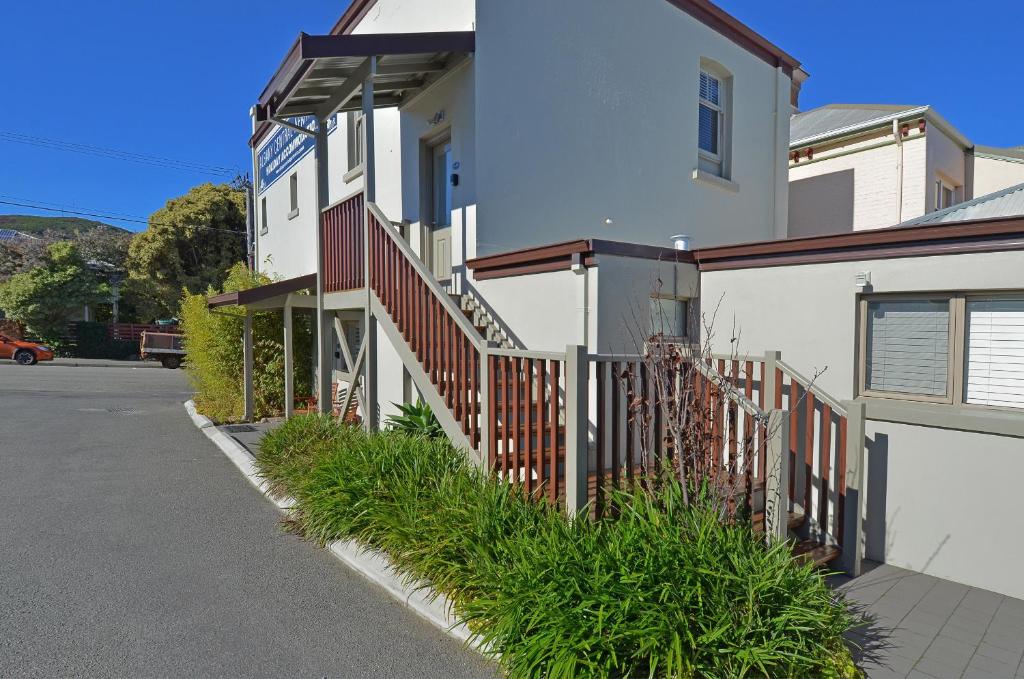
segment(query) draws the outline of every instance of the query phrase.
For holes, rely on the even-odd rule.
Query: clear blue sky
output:
[[[348,1],[188,0],[160,3],[119,0],[4,2],[0,61],[3,65],[0,132],[60,140],[248,171],[249,108],[299,32],[325,33],[345,8]],[[965,3],[943,0],[915,4],[879,2],[719,0],[724,8],[802,61],[811,75],[800,100],[804,109],[831,102],[932,104],[974,142],[998,146],[1024,145],[1024,72],[1019,39],[1011,34],[1024,24],[1024,2],[1005,0]],[[0,140],[0,201],[21,198],[70,207],[145,216],[192,185],[219,177],[190,171],[124,162]],[[0,204],[0,213],[53,214]]]

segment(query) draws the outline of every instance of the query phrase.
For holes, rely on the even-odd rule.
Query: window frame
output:
[[[957,193],[958,187],[952,183],[941,177],[937,177],[935,181],[935,198],[934,202],[935,210],[942,210],[957,204]],[[943,195],[945,190],[949,190],[950,200],[950,205],[943,205]]]
[[[731,132],[733,101],[733,75],[721,63],[709,58],[701,58],[699,63],[696,86],[697,94],[696,156],[697,164],[695,176],[711,177],[730,182],[732,178],[732,137]],[[700,118],[702,105],[715,113],[717,126],[716,137],[717,154],[706,150],[700,146],[701,125]],[[714,79],[718,82],[719,100],[717,104],[701,96],[700,80],[702,74]]]
[[[361,111],[349,111],[346,116],[347,164],[346,181],[350,181],[361,173],[365,160],[363,131],[365,126],[364,115]]]
[[[967,342],[969,330],[966,309],[969,301],[990,301],[1002,299],[1024,299],[1024,290],[1002,290],[989,290],[917,292],[893,292],[864,294],[857,297],[858,322],[856,354],[856,396],[889,401],[927,403],[952,406],[969,411],[997,411],[1024,414],[1024,407],[997,406],[967,402],[966,394],[967,372]],[[949,347],[946,396],[941,396],[874,390],[868,389],[866,383],[867,334],[868,328],[868,306],[871,301],[935,300],[944,299],[949,302]]]
[[[261,199],[261,228],[260,235],[264,235],[268,233],[269,229],[268,214],[267,201],[267,197],[263,196]]]
[[[290,220],[298,216],[299,212],[298,178],[298,171],[294,171],[289,177],[289,206],[290,208],[287,217]]]
[[[670,341],[682,342],[689,341],[693,334],[692,324],[690,319],[692,299],[690,297],[668,293],[651,293],[648,300],[668,300],[683,303],[683,308],[682,327],[683,335],[663,334],[665,340]],[[649,305],[648,310],[651,316],[652,325],[656,320]],[[651,336],[657,334],[656,330],[653,326],[651,329]]]
[[[724,112],[725,86],[724,79],[715,72],[701,65],[698,79],[698,154],[714,162],[721,164],[723,157],[723,134],[725,111]],[[709,151],[700,147],[700,134],[701,130],[700,111],[701,105],[715,112],[716,132],[715,144],[717,152]],[[715,103],[704,98],[700,93],[699,80],[701,75],[705,75],[709,78],[713,78],[718,83],[719,97],[719,103]]]

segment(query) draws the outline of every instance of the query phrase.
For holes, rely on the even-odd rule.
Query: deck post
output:
[[[767,412],[777,407],[774,397],[777,387],[777,364],[781,357],[781,352],[774,350],[768,350],[764,352],[764,362],[765,374],[764,383],[761,387],[764,394],[764,410]]]
[[[372,313],[372,297],[374,293],[370,285],[370,224],[371,214],[368,206],[376,200],[375,146],[374,135],[374,78],[376,73],[377,57],[371,55],[368,59],[368,72],[362,86],[363,138],[364,219],[363,249],[364,265],[364,285],[366,292],[366,301],[364,321],[364,336],[365,348],[363,382],[365,411],[364,416],[364,425],[369,432],[378,429],[377,365],[377,320]]]
[[[328,132],[327,120],[318,120],[315,138],[316,178],[317,190],[316,259],[317,280],[315,318],[316,336],[316,385],[314,392],[317,398],[317,410],[321,413],[330,413],[332,407],[331,382],[333,348],[332,323],[324,308],[324,256],[323,211],[330,205],[329,192]]]
[[[284,406],[285,418],[290,418],[293,414],[294,407],[293,360],[293,327],[292,308],[290,300],[285,303],[283,310],[283,317],[284,373],[285,401]]]
[[[772,540],[785,540],[788,535],[788,480],[789,472],[788,447],[790,420],[788,411],[774,408],[768,411],[765,481],[765,532]]]
[[[483,341],[479,350],[479,399],[480,406],[479,410],[480,454],[481,467],[485,470],[490,471],[494,461],[490,459],[491,441],[490,410],[489,406],[490,398],[490,349],[494,346],[493,342]]]
[[[865,473],[865,440],[866,436],[865,403],[856,401],[844,401],[842,404],[847,413],[846,449],[847,453],[846,464],[846,495],[843,526],[843,543],[839,566],[852,577],[860,576],[864,549],[864,539],[863,530],[865,503],[864,477]]]
[[[586,506],[588,499],[588,461],[589,401],[588,390],[589,364],[586,346],[569,344],[566,348],[565,375],[565,432],[566,442],[565,465],[565,491],[566,513],[573,518]]]
[[[244,402],[244,421],[251,422],[254,418],[254,381],[253,372],[254,368],[253,353],[254,349],[253,342],[253,312],[246,308],[243,330],[243,360]]]

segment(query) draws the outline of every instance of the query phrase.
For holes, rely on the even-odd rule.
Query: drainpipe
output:
[[[589,276],[588,271],[583,262],[583,256],[579,253],[574,253],[572,257],[571,269],[577,276],[579,283],[577,290],[578,305],[577,307],[580,319],[581,326],[580,335],[580,344],[585,347],[589,347],[588,341],[589,335],[588,329],[589,321]]]
[[[774,100],[772,120],[773,128],[772,204],[773,222],[773,230],[775,239],[785,239],[788,234],[788,203],[785,204],[786,212],[780,215],[783,207],[778,199],[780,191],[780,163],[785,163],[786,173],[784,178],[788,196],[788,161],[783,161],[778,157],[779,143],[779,129],[781,122],[779,118],[779,90],[783,75],[782,66],[778,65],[776,69],[776,75],[774,83]],[[788,153],[783,153],[783,157],[788,158]],[[786,147],[788,151],[788,142]]]
[[[896,217],[896,224],[902,223],[903,182],[903,176],[904,154],[902,138],[899,126],[899,120],[895,118],[892,122],[892,127],[893,133],[897,147],[897,162],[896,169],[897,173],[896,184],[896,199],[897,204]]]

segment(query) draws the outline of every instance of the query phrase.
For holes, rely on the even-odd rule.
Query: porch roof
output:
[[[420,91],[475,50],[475,31],[451,32],[325,35],[314,36],[301,33],[260,96],[256,108],[256,121],[261,122],[274,117],[313,115],[322,121],[338,111],[360,110],[362,106],[361,86],[372,74],[374,89],[374,107],[379,108],[399,105]],[[371,73],[371,57],[377,57],[376,71]]]
[[[283,306],[288,294],[316,286],[316,273],[304,275],[244,290],[219,294],[209,297],[207,301],[208,308],[237,305],[241,306],[263,302],[265,306],[269,307],[278,306],[273,304],[274,298],[281,298],[279,306]]]

